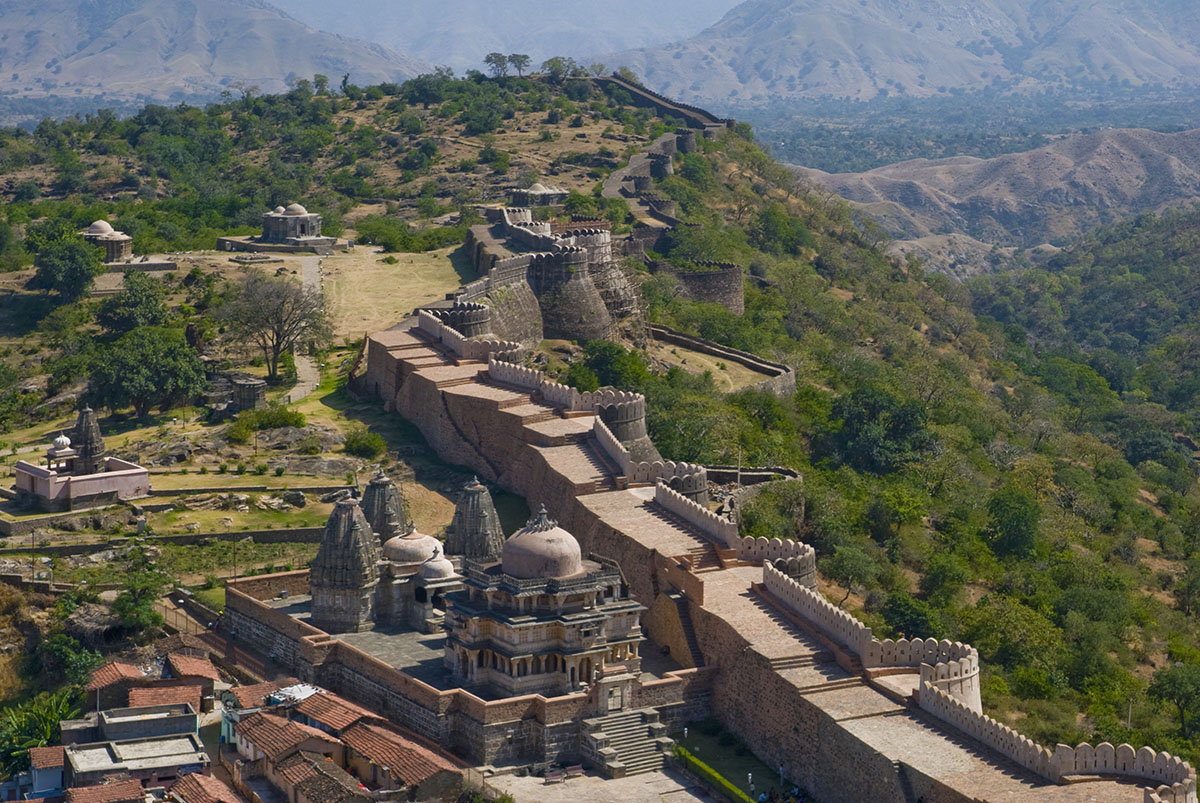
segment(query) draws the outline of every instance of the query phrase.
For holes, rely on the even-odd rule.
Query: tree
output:
[[[88,681],[90,674],[103,660],[103,656],[96,651],[82,647],[77,640],[62,632],[56,632],[46,637],[38,648],[43,670],[53,677],[58,678],[71,685],[83,685]]]
[[[1200,602],[1200,556],[1194,556],[1188,560],[1185,573],[1177,581],[1172,591],[1177,605],[1184,614],[1189,615],[1193,613]]]
[[[113,332],[125,332],[141,327],[160,326],[166,322],[168,314],[165,302],[166,294],[161,282],[143,271],[131,268],[126,271],[124,278],[124,290],[105,299],[101,304],[97,319],[102,326]]]
[[[989,525],[988,534],[995,552],[1002,555],[1028,555],[1035,545],[1041,513],[1040,505],[1032,493],[1011,483],[997,490],[988,502]]]
[[[855,586],[864,586],[875,578],[877,571],[875,563],[865,551],[855,545],[837,545],[833,554],[823,559],[820,567],[822,574],[845,588],[847,592],[838,603],[838,607],[844,604]]]
[[[544,61],[541,66],[541,71],[547,75],[553,83],[559,84],[562,83],[575,67],[574,61],[560,56],[556,56]]]
[[[625,81],[636,85],[640,85],[640,80],[633,70],[626,66],[622,66],[615,72],[616,76]]]
[[[531,57],[525,54],[510,54],[507,58],[508,65],[518,72],[519,77],[523,77],[524,71],[531,65]]]
[[[597,77],[604,75],[607,71],[607,65],[601,62],[593,62],[587,66],[587,70],[592,76]]]
[[[169,584],[168,578],[158,570],[150,553],[140,546],[136,546],[128,552],[124,562],[124,587],[111,606],[112,613],[119,619],[124,627],[142,639],[152,638],[161,626],[164,618],[155,609],[155,603],[161,598]]]
[[[138,417],[144,418],[155,404],[164,407],[197,394],[204,388],[204,370],[197,354],[185,341],[183,333],[177,330],[148,327],[128,332],[100,354],[92,361],[89,394],[94,403],[114,409],[132,405]]]
[[[1189,714],[1193,713],[1200,704],[1200,666],[1180,663],[1161,668],[1156,671],[1147,690],[1148,697],[1162,703],[1169,703],[1175,705],[1179,719],[1181,736],[1189,738]]]
[[[79,716],[77,687],[67,687],[53,694],[44,693],[24,703],[10,707],[0,712],[0,771],[10,777],[29,768],[29,749],[59,743],[61,739],[60,721],[73,719]]]
[[[78,237],[72,236],[49,242],[38,252],[36,262],[37,267],[32,286],[56,292],[64,302],[73,302],[84,296],[90,288],[96,276],[104,271],[100,250]]]
[[[287,277],[270,277],[255,273],[246,276],[242,281],[234,298],[222,308],[221,314],[241,335],[254,342],[262,349],[267,366],[269,380],[277,381],[280,356],[286,351],[294,351],[298,345],[304,342],[324,339],[329,334],[329,325],[321,294],[316,290],[304,288],[299,282]]]
[[[499,78],[508,74],[509,62],[508,57],[501,53],[497,52],[492,52],[485,56],[484,61],[489,67],[494,78]]]
[[[860,471],[883,474],[897,470],[904,464],[918,457],[930,443],[931,438],[925,426],[926,418],[923,408],[916,402],[905,402],[885,389],[869,385],[838,398],[833,404],[832,415],[837,424],[828,434],[830,446],[841,461]]]

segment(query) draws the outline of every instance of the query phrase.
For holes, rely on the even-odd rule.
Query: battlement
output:
[[[490,360],[496,355],[514,355],[520,352],[521,344],[499,340],[472,340],[444,323],[435,315],[426,310],[419,310],[418,315],[418,328],[463,360],[481,361]]]

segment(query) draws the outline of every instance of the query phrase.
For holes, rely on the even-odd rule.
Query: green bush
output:
[[[264,464],[259,464],[255,466],[254,473],[260,476],[265,476],[268,471],[268,466]]]
[[[345,452],[366,459],[374,459],[386,452],[387,444],[383,437],[377,433],[372,433],[365,427],[358,427],[347,436],[345,442]]]
[[[285,472],[285,466],[276,466],[274,473],[276,477],[282,477]]]
[[[306,426],[306,419],[303,414],[280,405],[273,405],[266,408],[241,412],[227,430],[226,439],[233,443],[245,444],[250,441],[254,432],[285,427],[293,427],[300,428]]]
[[[751,797],[713,769],[690,753],[687,749],[677,743],[674,747],[674,755],[683,762],[686,768],[706,783],[735,803],[754,803]]]

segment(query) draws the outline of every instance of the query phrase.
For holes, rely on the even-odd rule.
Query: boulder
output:
[[[305,507],[307,503],[305,495],[302,492],[294,490],[288,490],[283,492],[282,497],[283,501],[294,507],[301,508]]]

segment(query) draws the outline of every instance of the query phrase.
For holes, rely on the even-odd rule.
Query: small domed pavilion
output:
[[[90,226],[79,233],[89,244],[102,248],[104,252],[103,262],[108,263],[128,262],[133,259],[132,244],[132,238],[123,232],[114,230],[113,226],[106,220],[101,219],[93,222]]]

